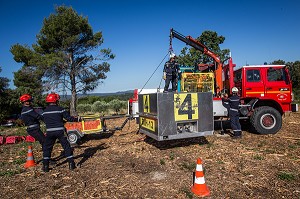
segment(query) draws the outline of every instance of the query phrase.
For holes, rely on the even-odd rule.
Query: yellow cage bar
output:
[[[188,92],[213,92],[214,90],[214,74],[211,72],[207,73],[183,73],[181,77],[181,91]]]

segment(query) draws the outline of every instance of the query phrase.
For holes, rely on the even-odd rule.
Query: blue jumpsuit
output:
[[[164,68],[163,72],[167,73],[166,74],[166,77],[164,91],[166,92],[168,91],[170,82],[172,82],[172,91],[176,91],[177,89],[177,79],[178,65],[179,64],[174,61],[167,61],[164,66]]]
[[[239,106],[240,100],[239,96],[234,94],[235,95],[233,95],[227,99],[223,99],[223,105],[228,109],[230,120],[232,131],[233,129],[234,136],[240,136],[242,135],[240,122],[239,121]]]
[[[52,150],[56,140],[57,139],[59,140],[64,150],[65,155],[69,163],[74,162],[73,155],[73,151],[64,133],[65,132],[64,121],[65,118],[68,121],[77,121],[77,118],[71,117],[67,111],[66,111],[61,107],[55,104],[51,105],[50,103],[50,105],[46,107],[42,115],[43,115],[43,119],[45,124],[46,124],[46,129],[47,133],[46,134],[43,152],[43,163],[48,164],[51,157]]]
[[[43,148],[43,144],[45,140],[45,136],[43,132],[42,132],[40,128],[40,124],[39,120],[43,119],[42,118],[42,116],[37,113],[31,106],[23,106],[20,119],[24,121],[26,128],[27,126],[27,133],[34,138],[39,141]]]

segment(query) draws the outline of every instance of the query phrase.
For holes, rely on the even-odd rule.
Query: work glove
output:
[[[164,72],[163,75],[163,79],[166,80],[166,72]]]
[[[222,93],[221,96],[222,98],[227,99],[228,98],[228,94],[226,93]]]

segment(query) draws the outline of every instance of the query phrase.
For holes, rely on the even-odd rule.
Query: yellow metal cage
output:
[[[181,91],[186,92],[213,92],[214,90],[214,74],[211,72],[207,73],[183,73],[181,77]]]

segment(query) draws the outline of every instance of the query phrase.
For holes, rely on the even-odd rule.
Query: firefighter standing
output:
[[[170,56],[170,60],[166,62],[164,66],[163,73],[164,73],[163,78],[165,81],[165,83],[164,92],[168,92],[170,82],[172,82],[172,91],[176,91],[177,89],[177,80],[178,64],[175,60],[176,57],[174,53],[171,53]]]
[[[239,107],[240,99],[238,95],[238,89],[235,87],[233,87],[232,90],[232,96],[228,98],[227,96],[223,97],[223,105],[228,109],[229,113],[230,120],[232,131],[233,129],[233,138],[240,138],[242,137],[241,126],[239,120]]]
[[[43,171],[48,173],[49,169],[49,162],[51,157],[51,153],[56,140],[57,139],[59,140],[64,150],[65,156],[67,158],[69,165],[69,169],[72,170],[76,168],[75,163],[73,157],[73,151],[67,139],[64,134],[65,133],[64,120],[65,119],[68,121],[77,121],[78,119],[69,115],[70,114],[61,107],[57,105],[60,98],[59,94],[53,93],[47,95],[46,100],[48,106],[44,109],[43,116],[44,123],[46,124],[46,129],[47,133],[46,134],[43,152]]]
[[[33,99],[30,94],[25,94],[20,97],[20,102],[21,102],[23,106],[20,119],[22,119],[25,124],[27,128],[27,133],[31,136],[38,140],[42,147],[45,140],[45,136],[43,132],[42,132],[40,128],[40,124],[39,120],[43,119],[42,118],[42,116],[36,112],[35,111],[32,106],[32,103]]]

